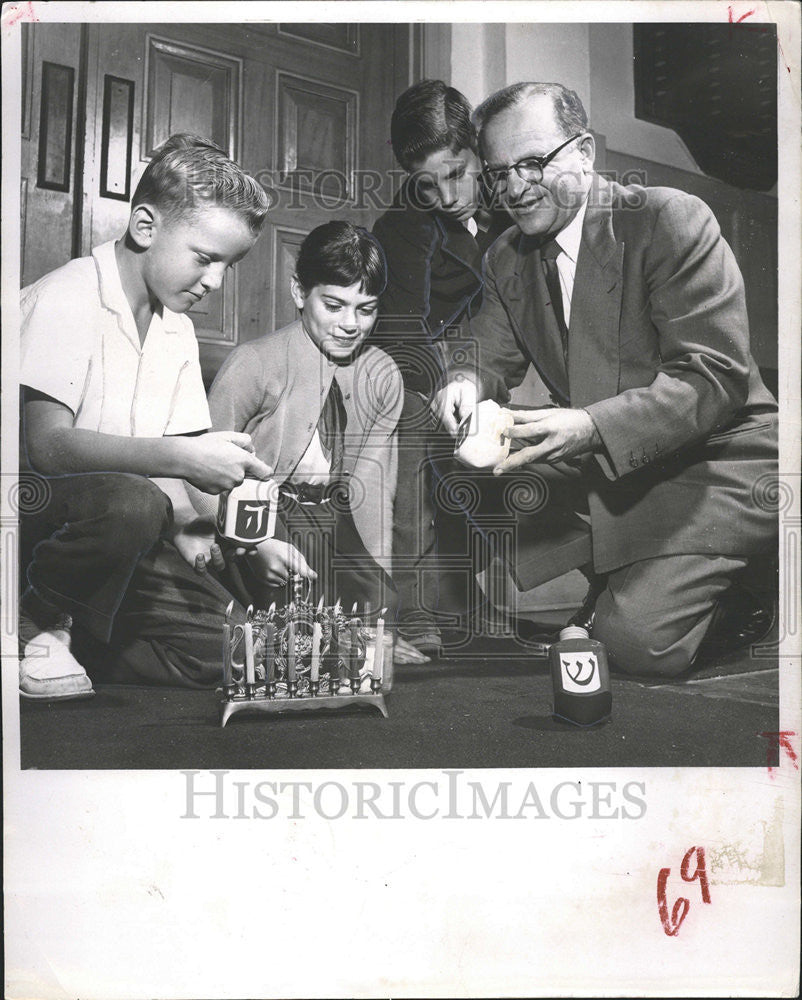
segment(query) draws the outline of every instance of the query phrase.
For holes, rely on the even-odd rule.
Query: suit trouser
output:
[[[412,616],[422,611],[430,613],[437,604],[437,598],[425,584],[429,577],[428,570],[436,561],[435,511],[432,495],[431,469],[429,461],[429,450],[433,442],[433,424],[428,405],[422,396],[412,391],[405,391],[403,406],[397,429],[398,459],[397,485],[393,513],[393,581],[398,594],[399,614],[401,618]]]
[[[618,568],[607,574],[605,588],[596,601],[593,636],[605,644],[611,666],[620,672],[657,676],[675,676],[689,669],[710,624],[718,599],[748,562],[747,556],[690,553],[647,558]],[[533,465],[498,478],[489,473],[452,472],[455,495],[460,493],[460,484],[473,483],[482,497],[464,506],[468,531],[484,536],[485,548],[491,550],[505,531],[511,532],[506,549],[510,571],[519,589],[529,589],[574,569],[592,566],[591,528],[583,514],[587,514],[587,500],[580,470],[569,464]]]
[[[626,673],[659,676],[675,676],[689,669],[710,624],[717,600],[731,584],[733,576],[747,566],[747,557],[687,554],[644,559],[608,573],[606,587],[597,599],[593,636],[605,644],[612,667]]]
[[[151,480],[135,475],[97,473],[48,479],[49,502],[39,511],[22,519],[23,565],[27,564],[27,578],[36,596],[73,616],[73,653],[96,681],[163,684],[197,687],[211,686],[221,681],[222,624],[231,595],[211,573],[197,574],[165,536],[173,520],[170,500]],[[244,610],[235,602],[232,621],[244,621]]]
[[[482,600],[474,579],[496,554],[503,555],[518,586],[525,590],[592,561],[590,537],[585,521],[577,512],[587,514],[586,498],[578,471],[568,465],[529,467],[513,476],[494,477],[491,471],[470,469],[453,460],[454,438],[437,428],[426,399],[413,392],[406,392],[399,432],[398,484],[394,508],[393,545],[393,579],[399,594],[400,614],[419,611],[448,625]],[[527,556],[527,540],[534,535],[549,538],[547,559],[539,546],[533,559]]]

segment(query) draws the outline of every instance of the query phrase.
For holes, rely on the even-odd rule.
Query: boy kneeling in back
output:
[[[196,136],[175,135],[156,151],[135,191],[128,228],[122,238],[97,247],[90,257],[74,260],[23,289],[21,305],[21,381],[23,397],[23,465],[46,477],[47,504],[22,519],[22,567],[28,570],[20,620],[20,692],[24,697],[46,699],[86,697],[94,691],[82,664],[102,667],[99,679],[207,687],[219,680],[221,628],[229,594],[212,574],[194,569],[198,553],[212,558],[204,539],[191,534],[195,515],[182,480],[215,494],[239,484],[246,475],[263,480],[272,471],[255,456],[247,433],[204,433],[211,425],[192,322],[184,314],[210,291],[220,287],[225,271],[246,255],[257,239],[269,206],[264,190],[217,146]],[[244,620],[243,608],[235,606],[234,620]]]

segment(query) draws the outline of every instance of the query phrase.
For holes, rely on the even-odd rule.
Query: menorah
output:
[[[292,600],[282,608],[273,604],[266,610],[247,609],[246,622],[232,625],[233,602],[228,606],[223,631],[223,682],[219,724],[224,727],[232,715],[244,711],[270,713],[342,709],[354,706],[375,707],[388,718],[382,687],[385,664],[385,608],[380,611],[375,630],[368,627],[369,608],[363,608],[364,619],[358,616],[355,603],[349,616],[345,614],[339,601],[327,607],[322,596],[316,607],[301,595],[302,581],[294,576]],[[236,664],[235,657],[241,650],[243,658]]]

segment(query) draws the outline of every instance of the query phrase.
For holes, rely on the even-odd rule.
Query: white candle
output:
[[[317,617],[313,625],[312,648],[311,667],[310,680],[316,683],[319,679],[320,654],[322,635],[322,626]]]
[[[253,631],[251,621],[247,621],[243,626],[245,649],[245,678],[246,684],[255,684],[255,665],[254,654]]]
[[[226,687],[230,686],[233,682],[232,673],[231,646],[231,630],[230,621],[233,610],[234,601],[231,601],[226,608],[223,630],[223,680]]]
[[[352,608],[350,624],[350,636],[351,640],[349,662],[349,671],[351,679],[358,679],[359,675],[358,658],[358,639],[361,623],[359,619],[355,617],[357,610],[357,603],[355,602]]]
[[[231,655],[231,628],[227,621],[223,626],[223,682],[226,688],[230,686],[232,682]]]
[[[288,682],[294,682],[296,679],[296,666],[295,657],[296,653],[295,644],[295,605],[291,603],[287,635],[287,676]]]
[[[384,642],[383,644],[385,622],[384,617],[387,609],[383,608],[380,613],[377,623],[373,663],[373,679],[382,681],[383,664]]]
[[[265,671],[266,681],[269,683],[274,680],[274,629],[272,622],[268,621],[265,626],[264,636],[266,661],[265,664]]]

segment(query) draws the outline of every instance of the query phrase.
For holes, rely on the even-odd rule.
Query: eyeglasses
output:
[[[493,190],[500,190],[506,186],[510,171],[514,170],[520,179],[529,183],[538,183],[542,180],[545,167],[552,161],[557,154],[573,141],[581,137],[585,133],[578,133],[569,138],[545,156],[527,156],[508,167],[496,168],[485,168],[484,177]]]

